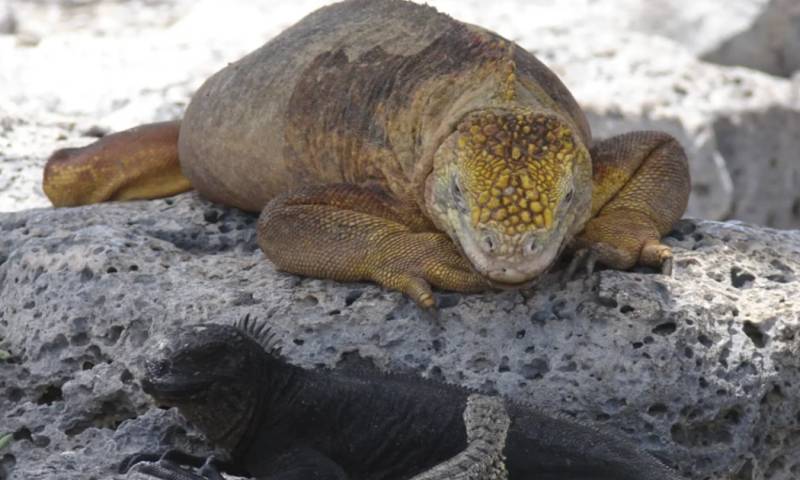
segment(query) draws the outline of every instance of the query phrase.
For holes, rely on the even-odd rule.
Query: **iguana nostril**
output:
[[[535,252],[537,248],[537,243],[535,237],[532,237],[525,241],[524,248],[524,253],[527,254],[531,254]]]
[[[487,235],[483,237],[483,241],[484,249],[490,253],[493,253],[495,249],[495,243],[491,237],[491,236]]]

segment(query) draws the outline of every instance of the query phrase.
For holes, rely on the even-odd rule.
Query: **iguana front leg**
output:
[[[346,184],[336,184],[304,188],[278,196],[263,209],[258,224],[258,243],[265,254],[280,270],[307,276],[330,278],[341,281],[373,281],[388,288],[402,291],[423,307],[431,307],[435,304],[430,285],[450,290],[472,292],[486,289],[488,284],[458,251],[450,238],[436,230],[416,207],[400,203],[380,189]]]
[[[126,473],[134,478],[143,476],[161,480],[225,480],[221,472],[231,473],[237,476],[248,476],[248,473],[217,461],[213,456],[206,459],[175,450],[170,450],[162,454],[145,453],[134,455],[124,460],[120,467],[120,473]],[[319,452],[309,448],[295,448],[278,455],[269,463],[264,472],[259,472],[250,479],[256,480],[348,480],[347,476],[340,466]]]
[[[677,141],[665,132],[639,131],[616,136],[597,143],[590,150],[593,168],[592,218],[570,246],[576,255],[566,274],[570,278],[579,263],[585,262],[590,273],[596,261],[616,269],[628,269],[637,264],[659,268],[664,274],[672,274],[672,250],[661,242],[661,238],[670,230],[686,209],[690,188],[689,172],[685,153]]]
[[[156,478],[162,480],[225,480],[220,471],[228,469],[220,468],[220,464],[214,455],[206,458],[188,454],[178,450],[168,450],[162,453],[143,452],[129,456],[119,465],[119,473],[127,474],[134,477],[141,476]]]

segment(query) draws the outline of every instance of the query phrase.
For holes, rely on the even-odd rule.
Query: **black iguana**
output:
[[[223,469],[261,479],[420,479],[502,479],[507,474],[509,479],[568,480],[677,480],[679,476],[630,441],[570,420],[548,416],[527,407],[497,398],[491,400],[462,388],[408,376],[365,372],[353,373],[310,371],[288,364],[276,354],[266,328],[246,318],[236,326],[209,324],[186,327],[159,345],[159,353],[146,363],[142,387],[161,404],[175,406],[215,444],[230,454],[230,462],[221,464]],[[164,479],[218,478],[212,462],[206,463],[204,477],[181,470],[174,462],[164,461],[147,464],[146,472]],[[159,457],[147,454],[125,461],[124,470],[141,460],[153,461]]]

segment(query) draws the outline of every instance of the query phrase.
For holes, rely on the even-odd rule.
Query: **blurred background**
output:
[[[428,0],[430,4],[456,18],[489,28],[529,49],[558,74],[588,114],[596,139],[631,129],[662,129],[680,138],[690,157],[693,185],[688,215],[713,219],[736,219],[778,228],[800,228],[800,0]],[[193,91],[211,74],[260,45],[314,9],[331,1],[313,0],[0,0],[0,212],[49,206],[40,186],[43,164],[52,149],[85,144],[106,133],[147,122],[179,118]]]

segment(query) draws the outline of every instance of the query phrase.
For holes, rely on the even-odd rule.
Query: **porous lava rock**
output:
[[[271,324],[290,361],[309,368],[371,365],[378,369],[409,372],[494,393],[589,422],[635,440],[691,478],[788,479],[798,476],[800,444],[800,348],[796,334],[800,323],[800,231],[782,231],[733,222],[682,220],[666,240],[676,251],[675,274],[669,278],[650,271],[623,272],[604,270],[559,285],[557,270],[531,289],[470,295],[439,292],[439,312],[423,312],[403,296],[372,285],[302,278],[276,271],[255,245],[255,216],[209,203],[191,193],[163,200],[109,204],[69,209],[37,209],[0,215],[0,349],[9,354],[0,364],[0,433],[13,433],[13,442],[0,452],[0,477],[30,480],[108,478],[115,463],[131,452],[173,445],[196,452],[210,448],[173,410],[165,411],[154,406],[137,384],[141,363],[156,338],[179,325],[207,322],[232,322],[249,313]]]

